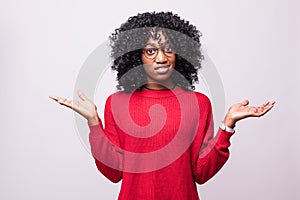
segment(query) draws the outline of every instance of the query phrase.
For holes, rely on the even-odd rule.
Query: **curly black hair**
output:
[[[143,65],[141,57],[144,46],[150,37],[153,37],[153,31],[155,32],[162,31],[167,38],[167,40],[172,46],[175,51],[175,57],[176,61],[175,70],[180,73],[172,73],[171,77],[174,84],[181,87],[186,90],[193,90],[196,88],[193,84],[198,82],[198,77],[197,73],[201,66],[201,62],[204,58],[200,50],[201,44],[200,42],[201,32],[196,29],[196,27],[172,12],[144,12],[131,17],[111,34],[110,38],[110,44],[112,49],[111,54],[113,61],[112,70],[117,71],[117,80],[118,82],[117,89],[129,93],[136,89],[140,89],[146,82],[146,77],[143,67],[137,67]],[[134,68],[137,70],[130,70]]]

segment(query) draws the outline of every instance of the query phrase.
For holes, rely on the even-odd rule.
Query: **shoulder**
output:
[[[194,91],[194,95],[195,94],[197,98],[199,103],[206,105],[211,106],[211,102],[208,96],[200,92]]]
[[[200,92],[193,91],[196,96],[198,101],[198,105],[201,112],[208,113],[212,112],[212,105],[210,100],[208,96]]]
[[[106,100],[106,105],[108,105],[112,104],[113,101],[113,104],[124,104],[128,99],[129,101],[129,99],[131,95],[130,93],[126,93],[122,91],[119,91],[115,92],[109,95]]]

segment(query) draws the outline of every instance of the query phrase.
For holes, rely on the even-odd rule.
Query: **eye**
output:
[[[157,49],[153,48],[147,48],[146,50],[145,48],[145,53],[149,55],[152,55],[156,53]]]
[[[165,47],[164,50],[164,52],[171,53],[173,52],[173,49],[172,48],[168,46],[169,47]]]

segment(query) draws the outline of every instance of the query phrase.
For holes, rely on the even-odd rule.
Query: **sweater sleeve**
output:
[[[89,126],[90,131],[89,138],[91,149],[92,154],[95,160],[95,164],[100,172],[111,181],[115,183],[119,182],[122,179],[123,155],[122,151],[120,147],[120,142],[111,110],[111,95],[106,101],[104,114],[105,128],[103,127],[101,119],[99,124],[91,126]]]
[[[210,100],[206,97],[207,98],[202,99],[201,106],[200,110],[203,115],[200,119],[201,120],[197,135],[202,135],[203,140],[201,146],[200,151],[197,152],[197,157],[193,165],[193,173],[194,179],[197,183],[202,184],[204,183],[214,176],[225,164],[229,157],[229,149],[230,143],[229,138],[235,133],[228,132],[223,130],[219,128],[215,137],[214,134],[214,129],[212,111]]]

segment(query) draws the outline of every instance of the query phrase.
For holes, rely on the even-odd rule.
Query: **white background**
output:
[[[268,0],[188,1],[123,1],[66,1],[12,0],[8,1],[0,0],[0,76],[1,100],[0,107],[1,117],[0,160],[0,199],[6,200],[15,199],[70,199],[74,200],[89,199],[116,199],[120,185],[111,183],[98,172],[90,155],[83,147],[77,134],[74,123],[73,112],[49,99],[47,95],[57,95],[72,98],[74,85],[80,68],[90,53],[108,38],[109,34],[129,17],[143,11],[173,11],[192,23],[203,33],[202,42],[209,56],[213,61],[222,79],[226,96],[226,107],[247,98],[251,105],[257,105],[271,99],[277,102],[273,110],[261,119],[247,119],[237,124],[237,132],[231,140],[231,157],[222,170],[207,183],[198,187],[201,199],[208,200],[220,199],[241,200],[263,200],[268,199],[277,200],[282,199],[295,200],[300,198],[299,187],[300,182],[299,113],[299,63],[300,44],[299,33],[299,3],[295,0]],[[100,114],[103,114],[103,102],[96,102]],[[108,84],[115,81],[107,79]],[[106,99],[105,95],[97,99]]]

